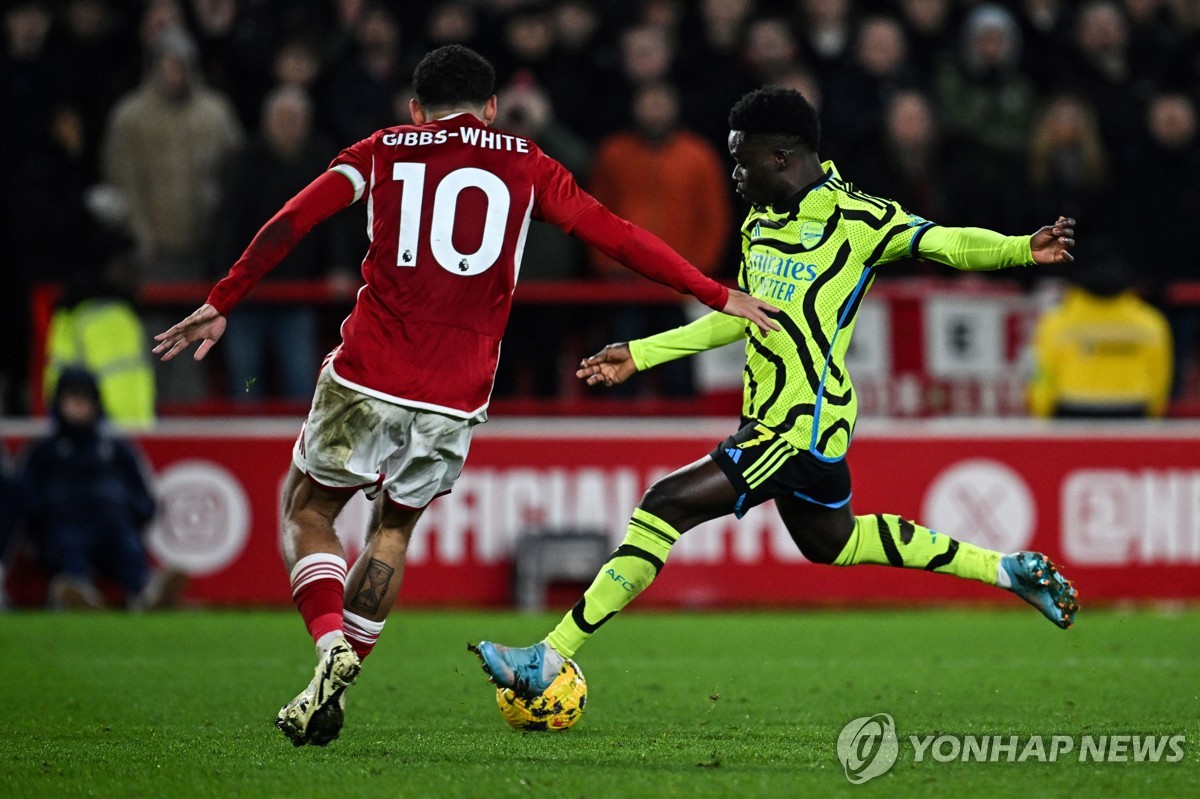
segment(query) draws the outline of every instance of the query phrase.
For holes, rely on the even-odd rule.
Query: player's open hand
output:
[[[771,314],[779,313],[779,309],[742,291],[731,289],[727,303],[721,310],[726,314],[743,318],[755,324],[765,336],[773,330],[779,330],[780,326],[770,318]]]
[[[1075,245],[1074,228],[1076,223],[1074,219],[1060,216],[1054,225],[1042,227],[1031,237],[1031,248],[1034,262],[1038,264],[1056,264],[1073,262],[1074,258],[1070,251]]]
[[[206,303],[182,321],[153,337],[158,343],[151,352],[161,355],[161,361],[169,361],[182,352],[195,341],[202,341],[193,356],[196,361],[202,360],[223,334],[226,328],[226,319],[212,306]]]
[[[599,353],[584,359],[576,373],[577,377],[584,379],[589,386],[601,385],[611,387],[621,384],[638,371],[637,367],[632,357],[627,343],[613,343],[605,346]]]

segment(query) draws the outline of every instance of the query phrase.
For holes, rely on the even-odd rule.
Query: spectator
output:
[[[1191,2],[1175,6],[1179,34],[1183,41],[1177,58],[1170,71],[1165,88],[1184,90],[1200,85],[1200,3]]]
[[[1063,42],[1071,39],[1073,26],[1068,5],[1064,0],[1022,0],[1019,5],[1018,21],[1024,45],[1022,55],[1022,69],[1037,86],[1056,86],[1063,80],[1063,75],[1071,68],[1071,53],[1064,51]]]
[[[1049,208],[1062,209],[1061,213],[1083,221],[1094,230],[1106,230],[1108,223],[1116,222],[1109,209],[1110,165],[1094,114],[1080,99],[1069,96],[1060,96],[1054,100],[1041,116],[1033,130],[1028,161],[1031,191],[1024,206],[1029,219],[1037,219]]]
[[[1061,304],[1040,319],[1034,337],[1035,368],[1029,391],[1031,412],[1036,416],[1066,418],[1160,417],[1166,409],[1171,381],[1171,336],[1164,316],[1129,290],[1131,283],[1126,267],[1114,254],[1114,248],[1093,242],[1091,258],[1082,253],[1073,275],[1077,284],[1069,289]]]
[[[1035,87],[1019,70],[1022,44],[1018,27],[1010,13],[995,4],[976,7],[967,17],[962,27],[961,56],[957,64],[947,64],[941,72],[938,89],[941,106],[949,111],[946,120],[947,133],[982,151],[977,161],[1007,166],[1022,151],[1026,142],[1036,100]],[[999,175],[980,174],[976,179],[984,191],[1007,177],[1005,168]]]
[[[1078,93],[1096,109],[1104,138],[1114,142],[1131,141],[1136,137],[1140,112],[1139,92],[1136,82],[1138,76],[1129,56],[1129,34],[1128,23],[1119,6],[1109,0],[1094,0],[1084,5],[1079,13],[1075,36],[1078,56],[1069,74],[1060,77],[1064,89]]]
[[[187,88],[174,102],[157,96],[158,119],[189,118],[199,96],[228,98],[242,126],[257,128],[265,95],[281,84],[296,86],[314,100],[315,135],[351,139],[408,117],[406,87],[416,52],[451,41],[479,44],[508,74],[533,73],[537,88],[549,96],[556,126],[571,130],[591,147],[628,124],[634,90],[650,83],[671,82],[682,98],[682,124],[724,153],[726,109],[763,81],[796,87],[815,102],[823,95],[829,157],[862,159],[916,209],[932,202],[937,183],[945,183],[946,223],[1025,226],[1045,199],[1029,185],[1028,153],[1044,154],[1049,191],[1070,197],[1086,229],[1118,223],[1114,237],[1146,229],[1144,273],[1155,291],[1200,271],[1189,247],[1178,243],[1195,189],[1195,141],[1178,147],[1147,128],[1146,117],[1186,120],[1200,82],[1200,5],[1192,0],[1005,0],[897,0],[701,0],[692,4],[675,0],[433,0],[423,3],[369,0],[144,0],[9,0],[0,11],[0,146],[17,156],[0,195],[0,237],[9,289],[0,301],[0,341],[28,342],[32,283],[49,278],[94,283],[101,260],[88,251],[91,233],[73,233],[96,199],[120,197],[95,190],[98,179],[114,183],[113,151],[128,153],[122,183],[149,280],[192,280],[211,267],[222,238],[211,225],[219,212],[218,151],[230,154],[237,127],[219,121],[198,137],[189,127],[186,142],[170,148],[114,133],[117,113],[158,85],[161,41],[190,35],[198,45],[185,48]],[[1096,145],[1048,146],[1041,111],[1066,90],[1096,118]],[[5,346],[0,361],[0,410],[22,413],[29,405],[29,346]],[[923,187],[912,183],[920,157],[899,145],[897,125],[916,132],[925,113],[913,90],[931,95],[937,157]],[[199,398],[207,389],[195,376],[173,378],[174,363],[158,366],[160,392],[167,401]],[[1176,358],[1190,362],[1187,312],[1164,306],[1176,331]],[[360,211],[333,220],[338,236],[361,238]],[[1093,152],[1109,173],[1096,189]],[[162,236],[183,231],[192,243],[178,246]],[[538,259],[526,259],[526,278],[533,277]],[[511,340],[505,355],[520,355]]]
[[[239,78],[258,77],[270,61],[261,61],[255,65],[260,70],[247,75],[238,74],[242,72],[236,38],[232,35],[239,16],[239,0],[190,0],[185,10],[185,18],[198,46],[201,70],[209,83],[229,95],[237,95],[244,81]],[[270,53],[255,53],[256,59],[266,59]]]
[[[1020,32],[1012,15],[997,5],[982,5],[971,12],[962,24],[959,58],[947,60],[938,78],[938,96],[941,108],[946,109],[946,158],[952,165],[955,218],[966,224],[978,224],[985,219],[1001,227],[1025,224],[1026,218],[1018,218],[1020,186],[1014,184],[1027,143],[1036,100],[1034,84],[1019,71],[1021,48]],[[1052,215],[1070,211],[1055,210]]]
[[[696,135],[680,127],[678,95],[673,86],[655,82],[641,88],[633,97],[633,128],[605,139],[597,153],[590,184],[595,196],[615,213],[657,234],[705,274],[714,274],[720,267],[719,260],[733,213],[726,197],[726,172],[719,153]],[[597,254],[593,262],[600,274],[614,274],[614,263]]]
[[[312,96],[321,73],[322,63],[316,47],[310,42],[304,39],[292,39],[281,46],[272,62],[272,73],[277,85],[282,85],[294,87]]]
[[[639,22],[662,28],[670,35],[675,36],[681,24],[684,10],[682,2],[678,0],[639,0],[637,14]]]
[[[37,0],[19,0],[7,7],[4,13],[5,50],[0,60],[0,106],[5,122],[0,128],[0,141],[8,152],[25,152],[37,145],[54,107],[66,96],[67,80],[61,66],[47,49],[47,41],[52,25],[52,18],[44,2]]]
[[[437,4],[430,10],[425,22],[424,33],[425,47],[432,49],[449,44],[460,44],[474,48],[477,43],[479,23],[475,6],[463,0],[448,0]]]
[[[31,154],[42,155],[46,149],[43,143],[56,106],[64,95],[64,80],[45,50],[52,19],[43,2],[16,2],[7,6],[4,12],[4,50],[0,57],[0,144],[18,166]],[[39,256],[31,249],[39,246],[23,223],[28,220],[26,186],[12,179],[10,163],[8,177],[0,190],[0,209],[4,210],[0,224],[0,246],[4,251],[6,286],[0,297],[0,340],[7,344],[0,348],[0,413],[15,413],[25,410],[27,402],[28,346],[10,346],[8,342],[25,342],[29,326],[29,292],[37,272],[34,260]],[[71,173],[70,180],[76,184],[83,178]],[[46,195],[53,186],[45,186],[40,193]]]
[[[604,116],[606,103],[597,103],[593,93],[579,88],[599,86],[612,79],[616,59],[615,48],[609,37],[601,36],[602,17],[598,5],[584,0],[564,0],[551,9],[557,46],[552,59],[549,79],[538,83],[548,93],[557,121],[591,143],[614,123]]]
[[[158,280],[190,280],[204,278],[205,244],[211,233],[212,219],[220,200],[220,173],[241,139],[241,130],[228,99],[206,87],[196,69],[196,50],[190,39],[179,29],[167,29],[152,43],[149,55],[149,73],[141,86],[118,102],[110,118],[105,147],[105,176],[128,198],[130,222],[150,278]]]
[[[574,350],[568,348],[572,331],[578,328],[578,306],[528,305],[517,303],[512,308],[496,377],[494,395],[532,394],[544,398],[558,395],[566,355],[574,362]],[[530,75],[518,75],[518,80],[501,90],[498,97],[497,129],[537,141],[546,153],[557,160],[583,182],[591,172],[592,151],[585,142],[556,120],[548,96]],[[550,280],[567,280],[582,277],[584,272],[581,244],[556,227],[534,220],[529,225],[519,276],[522,283]],[[523,354],[539,351],[542,357],[532,364]]]
[[[1161,84],[1178,60],[1183,40],[1164,0],[1123,0],[1123,9],[1128,22],[1129,36],[1129,59],[1139,79]]]
[[[823,82],[831,78],[844,67],[848,59],[855,32],[855,25],[850,0],[799,0],[799,21],[796,27],[801,33],[803,46],[806,52],[804,60],[812,66],[819,80]]]
[[[870,192],[894,199],[908,209],[926,218],[943,219],[951,216],[942,155],[939,126],[927,96],[915,91],[902,91],[891,98],[886,111],[882,146],[868,154],[858,165],[864,183],[869,178]]]
[[[334,0],[336,34],[344,36],[352,36],[370,9],[367,0]]]
[[[784,20],[777,18],[760,18],[751,22],[747,28],[744,50],[744,61],[749,66],[752,79],[756,86],[777,85],[780,79],[798,66],[799,50],[791,29]]]
[[[40,144],[25,151],[9,168],[13,191],[7,198],[7,217],[13,223],[10,238],[14,252],[10,262],[19,270],[37,281],[87,279],[97,266],[91,249],[95,239],[93,220],[87,208],[87,169],[85,159],[88,146],[84,125],[78,109],[74,105],[61,104],[52,111]]]
[[[42,556],[50,578],[49,603],[54,608],[91,608],[103,606],[103,599],[95,584],[96,577],[106,577],[116,582],[122,590],[126,608],[140,607],[149,577],[147,556],[140,530],[153,515],[155,504],[143,472],[139,456],[128,442],[112,435],[106,426],[94,377],[84,370],[68,369],[61,375],[54,401],[54,426],[50,435],[27,446],[22,474],[31,527],[41,544]]]
[[[853,49],[853,60],[833,76],[824,86],[828,97],[836,97],[837,101],[826,104],[822,122],[827,125],[828,136],[823,139],[825,155],[836,161],[853,160],[875,145],[881,132],[884,108],[895,93],[903,89],[922,88],[921,81],[908,64],[908,47],[903,28],[894,18],[885,16],[868,16],[861,21]]]
[[[149,0],[145,4],[145,8],[138,27],[138,37],[141,43],[143,52],[150,52],[154,42],[164,33],[172,30],[185,31],[185,20],[183,11],[178,0]]]
[[[411,74],[411,59],[405,59],[400,47],[400,30],[391,13],[381,6],[374,6],[357,15],[344,7],[345,19],[354,19],[351,52],[340,58],[331,80],[326,106],[330,117],[330,126],[335,137],[345,141],[356,141],[369,135],[374,131],[395,123],[390,116],[391,100],[396,90],[406,84]]]
[[[241,139],[241,129],[229,99],[207,87],[196,70],[196,48],[189,38],[179,30],[170,28],[159,34],[150,47],[148,76],[140,87],[119,101],[111,115],[104,148],[104,171],[107,181],[122,192],[128,203],[129,225],[137,243],[145,277],[157,281],[187,281],[205,278],[213,223],[221,198],[221,175]],[[158,391],[165,400],[188,400],[206,393],[190,370],[156,363]],[[147,314],[146,324],[156,330],[167,323],[168,314]]]
[[[1147,286],[1166,308],[1175,341],[1175,396],[1182,395],[1195,360],[1200,339],[1200,306],[1173,306],[1164,302],[1172,282],[1196,279],[1200,274],[1200,258],[1194,245],[1194,223],[1200,216],[1200,138],[1198,134],[1196,109],[1192,100],[1181,94],[1161,94],[1151,101],[1146,118],[1147,135],[1133,163],[1128,184],[1134,188],[1132,202],[1138,221],[1138,248],[1146,254],[1145,270]]]
[[[506,55],[497,64],[497,78],[503,83],[509,81],[518,71],[531,72],[540,83],[544,83],[552,77],[556,30],[554,19],[548,10],[538,5],[530,5],[510,14],[503,24],[502,35]]]
[[[115,424],[126,429],[149,428],[155,419],[155,389],[154,372],[149,357],[149,342],[132,302],[136,271],[133,245],[125,236],[96,232],[97,243],[87,246],[99,266],[93,274],[80,274],[69,281],[51,319],[46,338],[46,368],[43,377],[43,396],[54,397],[61,375],[70,369],[84,369],[98,377],[98,390],[104,415]]]
[[[642,25],[627,30],[621,37],[620,66],[622,75],[628,86],[634,89],[652,82],[667,80],[671,75],[676,53],[675,43],[668,32],[661,28],[650,25]]]
[[[332,21],[330,5],[318,0],[264,0],[252,2],[236,2],[236,15],[231,18],[229,0],[192,0],[193,5],[210,4],[212,11],[190,13],[191,29],[197,31],[205,76],[210,84],[228,95],[236,107],[241,122],[248,129],[256,128],[260,120],[263,98],[279,83],[297,83],[314,97],[319,88],[313,83],[321,77],[321,67],[326,56],[340,52],[346,42]]]
[[[598,148],[590,186],[594,195],[613,212],[659,236],[706,275],[719,271],[732,216],[724,165],[715,149],[694,133],[680,128],[678,95],[672,85],[652,82],[636,91],[633,104],[634,129],[610,136]],[[628,340],[645,334],[651,317],[644,308],[626,307],[612,312],[615,340]],[[664,375],[664,390],[671,396],[684,396],[692,393],[690,370],[686,368]],[[616,264],[598,253],[593,253],[593,266],[597,274],[616,280],[624,277]],[[669,306],[669,317],[656,309],[651,327],[685,321],[681,306]]]
[[[607,134],[633,122],[629,114],[631,98],[643,87],[653,83],[670,82],[677,52],[675,43],[668,33],[661,28],[649,24],[627,29],[620,37],[619,85],[622,90],[609,96],[604,105],[607,123],[602,132]]]
[[[288,39],[276,52],[271,65],[270,76],[271,82],[258,100],[254,120],[256,125],[261,124],[263,107],[267,94],[282,87],[292,87],[303,93],[313,105],[313,110],[311,123],[313,135],[319,138],[327,138],[330,133],[328,120],[331,116],[320,103],[328,97],[325,68],[320,49],[314,41],[306,37]],[[407,97],[404,102],[407,109]]]
[[[82,160],[83,176],[88,185],[98,180],[99,149],[108,113],[120,96],[137,86],[141,64],[134,32],[123,28],[117,14],[111,6],[102,0],[71,0],[65,8],[63,37],[55,48],[55,56],[65,68],[70,88],[70,105],[80,111],[85,147]]]
[[[699,11],[701,42],[701,50],[713,54],[721,54],[727,56],[737,56],[749,15],[753,8],[753,0],[701,0]]]
[[[951,0],[903,0],[900,4],[901,18],[910,46],[910,58],[914,68],[923,74],[936,74],[949,53],[953,50],[955,24]]]
[[[82,164],[85,148],[84,130],[77,110],[64,104],[52,111],[42,140],[13,159],[7,169],[7,179],[1,192],[4,226],[5,291],[0,294],[0,341],[26,342],[31,325],[30,292],[35,283],[84,278],[96,265],[91,253],[93,225],[84,201],[86,167]],[[12,414],[25,406],[30,347],[26,344],[0,347],[0,362],[4,362],[0,406]]]
[[[860,71],[886,88],[888,84],[910,83],[917,80],[909,61],[909,45],[902,26],[894,18],[886,16],[869,16],[864,18],[859,28],[854,47],[854,63]]]
[[[601,45],[597,38],[601,25],[601,17],[595,5],[585,0],[561,0],[554,8],[557,41],[565,51],[577,55],[584,55]]]
[[[227,186],[220,229],[222,270],[237,259],[245,242],[251,240],[261,225],[299,189],[326,167],[328,146],[312,137],[312,105],[309,97],[293,86],[283,86],[270,93],[263,104],[261,131],[236,157]],[[247,303],[237,309],[237,323],[229,328],[225,353],[230,396],[239,401],[263,398],[267,393],[267,363],[273,364],[278,390],[273,393],[295,401],[307,401],[316,378],[317,350],[317,309],[307,304],[266,305]],[[357,282],[353,276],[356,249],[345,237],[343,227],[324,224],[304,239],[266,280],[291,279],[314,280],[328,278],[343,283]]]
[[[696,18],[686,18],[681,40],[689,43],[680,53],[681,73],[692,78],[679,84],[689,126],[721,151],[725,151],[728,132],[726,121],[727,111],[742,95],[758,87],[746,72],[742,59],[742,41],[751,5],[750,0],[703,0]]]

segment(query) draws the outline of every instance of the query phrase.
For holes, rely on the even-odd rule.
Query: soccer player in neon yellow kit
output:
[[[643,369],[745,338],[747,355],[742,427],[706,457],[653,483],[633,513],[627,534],[584,595],[544,641],[529,647],[507,647],[485,641],[474,648],[494,683],[527,695],[539,694],[581,645],[655,579],[680,535],[700,523],[774,499],[786,527],[809,561],[840,566],[875,564],[930,570],[990,584],[1015,592],[1064,630],[1072,624],[1078,607],[1076,590],[1044,555],[1027,551],[1004,555],[938,533],[891,514],[853,515],[850,476],[845,460],[854,429],[857,401],[844,361],[861,301],[879,267],[912,254],[968,271],[1071,262],[1075,220],[1063,218],[1029,236],[1008,237],[980,228],[943,228],[905,211],[899,204],[861,192],[841,177],[832,163],[818,160],[819,122],[811,105],[796,91],[770,87],[746,94],[731,110],[729,144],[737,190],[753,206],[741,228],[743,256],[738,280],[749,293],[782,308],[773,318],[783,329],[764,334],[742,320],[714,313],[680,328],[624,344],[613,344],[583,362],[577,374],[591,385],[617,385]]]

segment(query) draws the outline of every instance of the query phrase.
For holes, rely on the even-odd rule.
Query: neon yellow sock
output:
[[[546,638],[547,642],[564,657],[570,658],[595,631],[628,604],[652,582],[665,563],[671,547],[682,535],[669,524],[639,508],[634,510],[625,539],[612,554],[581,599]]]
[[[959,541],[892,514],[856,517],[854,530],[844,549],[834,561],[834,565],[845,566],[864,564],[875,564],[928,570],[995,585],[997,581],[997,572],[1001,553]]]

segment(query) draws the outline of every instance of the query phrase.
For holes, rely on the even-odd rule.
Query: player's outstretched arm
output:
[[[321,175],[288,201],[280,211],[263,226],[224,279],[219,282],[210,293],[205,304],[179,323],[154,337],[159,343],[151,350],[165,361],[170,361],[194,342],[201,342],[194,355],[196,361],[202,360],[221,337],[226,329],[226,315],[266,273],[276,266],[308,232],[314,226],[358,199],[351,185],[342,175],[329,171]]]
[[[155,340],[159,342],[153,349],[153,353],[160,354],[163,361],[169,361],[185,350],[193,343],[197,341],[201,342],[193,357],[197,361],[202,360],[223,334],[226,328],[226,318],[211,305],[206,303],[184,319],[167,330],[154,336]]]
[[[593,205],[575,221],[569,232],[639,274],[696,298],[713,309],[752,322],[765,334],[780,328],[770,317],[780,309],[745,293],[728,289],[702,273],[655,235],[617,216],[603,206],[592,200]]]
[[[1041,228],[1031,236],[1006,236],[987,229],[968,227],[957,228],[934,226],[924,230],[917,240],[917,255],[967,271],[985,271],[1023,265],[1068,263],[1074,260],[1070,252],[1075,244],[1074,233],[1075,219],[1060,217],[1055,223]]]
[[[331,170],[320,175],[294,196],[260,229],[228,274],[211,291],[206,301],[222,315],[227,315],[261,279],[279,263],[313,227],[356,201],[359,197],[349,180],[337,171]]]
[[[625,381],[638,371],[643,371],[666,362],[726,345],[745,337],[748,329],[745,319],[714,311],[686,325],[626,343],[610,344],[594,356],[583,360],[576,374],[590,385],[615,386]]]
[[[638,370],[627,343],[616,343],[607,345],[598,353],[582,360],[576,376],[584,380],[588,386],[602,385],[610,388],[624,382],[635,374]]]

